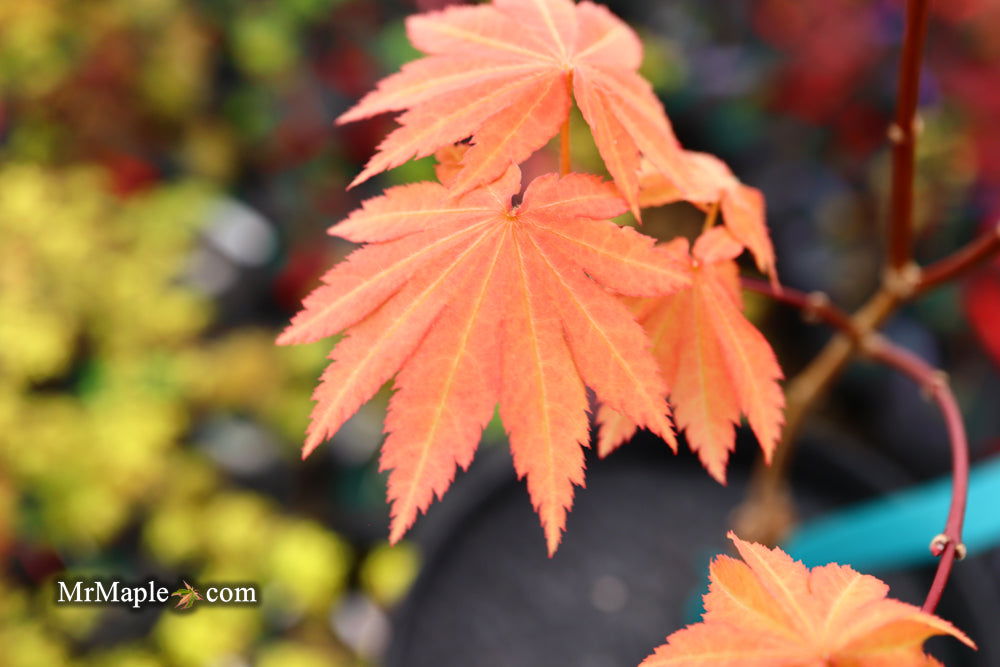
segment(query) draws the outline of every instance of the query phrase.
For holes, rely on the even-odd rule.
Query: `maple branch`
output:
[[[902,51],[900,60],[895,119],[889,130],[889,137],[892,143],[891,217],[889,223],[889,250],[888,263],[890,271],[901,271],[911,262],[913,227],[913,196],[916,135],[919,131],[919,121],[916,115],[919,92],[921,57],[927,30],[929,0],[907,0],[907,6]]]
[[[850,317],[851,328],[837,327],[840,331],[803,370],[787,383],[785,425],[770,465],[758,464],[752,477],[747,499],[735,513],[733,521],[739,533],[769,544],[777,544],[792,525],[794,513],[786,479],[792,456],[792,443],[807,414],[826,392],[857,351],[860,343],[877,330],[900,304],[914,297],[921,283],[921,271],[912,261],[914,165],[916,137],[919,127],[916,111],[918,101],[921,59],[927,28],[929,0],[908,0],[902,50],[900,61],[895,120],[888,131],[892,145],[891,210],[888,233],[888,266],[882,286],[864,306]]]
[[[796,308],[802,312],[803,319],[809,322],[822,321],[852,338],[857,340],[861,334],[856,329],[849,315],[832,303],[829,297],[824,292],[814,292],[808,293],[785,286],[777,288],[767,281],[746,277],[741,277],[741,286],[745,289],[768,297],[776,301]]]
[[[813,360],[786,384],[785,423],[780,440],[769,465],[759,461],[753,473],[749,486],[747,500],[734,512],[733,523],[736,532],[773,546],[783,540],[794,523],[794,511],[787,481],[787,477],[793,454],[793,442],[807,415],[840,374],[854,355],[862,341],[879,327],[902,301],[898,292],[883,287],[845,323],[837,316],[839,333],[833,337]],[[834,307],[831,303],[823,312],[829,314]]]
[[[921,386],[938,405],[947,428],[952,460],[952,492],[949,510],[944,531],[931,541],[931,551],[940,558],[935,576],[922,608],[924,612],[933,613],[940,599],[949,577],[954,560],[964,558],[966,548],[962,542],[962,532],[968,492],[969,463],[968,444],[960,409],[944,373],[934,368],[913,353],[892,343],[880,336],[871,336],[863,351],[872,359],[893,367],[911,378]]]
[[[954,278],[1000,252],[1000,223],[996,223],[993,229],[974,240],[952,254],[930,265],[923,269],[921,278],[916,288],[917,293],[922,293]]]
[[[787,287],[776,289],[767,282],[742,276],[742,287],[801,310],[806,319],[821,320],[842,332],[840,339],[848,339],[851,348],[835,339],[813,364],[793,380],[788,392],[789,404],[785,433],[796,430],[805,413],[801,396],[814,397],[829,384],[849,358],[854,348],[859,348],[869,357],[903,372],[923,387],[937,403],[947,426],[952,454],[952,496],[946,527],[931,543],[932,552],[940,558],[936,575],[923,607],[924,612],[933,613],[945,588],[956,556],[964,557],[965,549],[961,536],[967,497],[969,468],[968,445],[960,410],[944,375],[915,355],[869,330],[859,329],[857,320],[832,304],[825,294],[817,292],[810,294]],[[778,523],[790,523],[792,518],[783,481],[790,459],[788,442],[782,442],[766,477],[756,476],[752,499],[736,517],[745,524],[752,522],[751,530],[761,530],[765,524],[752,510],[766,507],[771,512],[770,523],[775,523],[774,509],[778,511]],[[989,256],[975,250],[987,244],[981,239],[964,252],[956,253],[956,262],[947,261],[946,268],[968,256]]]

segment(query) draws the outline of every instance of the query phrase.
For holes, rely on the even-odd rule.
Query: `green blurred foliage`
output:
[[[277,348],[273,322],[220,323],[216,301],[192,279],[192,259],[203,244],[213,205],[235,190],[243,173],[292,173],[291,214],[302,213],[303,228],[326,215],[317,206],[344,158],[315,137],[330,121],[320,112],[306,124],[314,134],[300,137],[301,123],[288,121],[290,100],[300,100],[310,68],[309,34],[328,30],[337,0],[273,0],[248,3],[189,0],[35,0],[0,3],[0,547],[7,566],[0,578],[0,665],[197,665],[244,659],[265,666],[364,665],[328,621],[357,568],[364,568],[367,594],[382,604],[396,601],[415,575],[415,556],[405,546],[374,566],[348,540],[284,498],[240,484],[211,454],[212,435],[203,425],[219,419],[239,419],[270,438],[278,464],[298,467],[298,447],[310,410],[310,394],[330,344]],[[215,583],[236,582],[257,584],[262,603],[254,607],[198,607],[188,613],[163,610],[142,637],[116,635],[116,609],[53,606],[54,576],[102,576],[137,581],[152,574]]]
[[[260,609],[207,609],[191,615],[163,614],[153,634],[156,649],[179,664],[244,652],[256,643],[268,607],[276,606],[323,628],[327,611],[344,587],[353,553],[343,540],[315,522],[284,512],[261,494],[233,489],[203,456],[185,444],[193,416],[204,410],[245,412],[279,430],[301,430],[313,371],[322,359],[322,351],[274,348],[271,332],[239,330],[207,342],[199,335],[211,317],[210,303],[177,279],[210,193],[204,184],[185,182],[157,187],[121,202],[108,192],[99,172],[86,167],[56,170],[21,163],[0,170],[0,467],[16,498],[4,508],[4,537],[50,545],[88,572],[109,556],[104,552],[131,522],[141,521],[142,547],[163,566],[197,574],[197,580],[256,582],[267,595]],[[62,638],[76,638],[97,621],[94,609],[50,608],[51,587],[41,587],[31,602],[29,591],[5,591],[4,627],[18,636],[11,664],[61,664]],[[98,568],[106,576],[129,576],[112,565]]]

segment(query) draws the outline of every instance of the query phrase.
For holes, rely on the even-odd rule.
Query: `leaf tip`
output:
[[[362,183],[366,181],[370,178],[372,174],[367,173],[367,170],[360,172],[346,187],[345,190],[350,190]]]
[[[390,545],[394,546],[400,542],[408,531],[408,530],[413,521],[402,521],[398,515],[393,518],[390,524],[390,530],[388,540]]]
[[[301,460],[306,460],[309,456],[324,440],[315,432],[309,434],[305,443],[302,448],[301,455]]]
[[[549,559],[553,558],[561,542],[561,531],[559,528],[555,527],[550,528],[546,527],[546,534],[547,554]]]
[[[652,425],[652,430],[670,447],[674,454],[678,454],[678,444],[674,430],[673,422],[670,417],[669,408],[658,419],[656,424]]]
[[[779,295],[783,294],[783,289],[778,276],[775,264],[772,260],[771,262],[766,264],[762,267],[759,267],[761,271],[767,275],[769,283],[774,291]]]
[[[721,486],[727,486],[726,469],[725,464],[720,465],[706,466],[706,469],[711,477],[717,481]]]

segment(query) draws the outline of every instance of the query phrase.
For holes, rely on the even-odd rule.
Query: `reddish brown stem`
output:
[[[959,408],[943,376],[914,355],[885,341],[875,332],[901,304],[970,268],[1000,249],[1000,229],[977,240],[955,254],[936,263],[922,273],[912,260],[914,166],[916,139],[920,127],[916,114],[919,90],[921,58],[926,34],[929,0],[908,0],[905,31],[900,63],[895,122],[889,132],[893,147],[887,270],[883,286],[860,310],[849,316],[831,304],[825,295],[809,295],[796,290],[773,288],[760,280],[744,279],[743,286],[803,310],[804,314],[824,321],[839,330],[818,356],[787,385],[786,425],[770,467],[758,466],[753,477],[748,499],[737,511],[734,522],[747,528],[753,537],[775,543],[788,528],[793,512],[784,481],[792,451],[792,440],[807,414],[858,350],[903,372],[925,386],[941,410],[948,429],[953,465],[952,499],[945,530],[934,542],[939,560],[938,569],[923,608],[933,612],[946,585],[954,560],[964,554],[961,538],[968,484],[968,447]]]
[[[889,223],[888,264],[884,286],[850,319],[853,326],[850,335],[836,335],[812,362],[787,384],[786,425],[770,466],[759,466],[752,479],[749,497],[737,513],[735,521],[747,531],[755,531],[758,540],[771,541],[788,528],[786,519],[771,518],[792,516],[784,480],[792,453],[792,442],[805,417],[851,359],[858,347],[858,338],[876,330],[904,300],[912,296],[919,273],[911,270],[913,219],[914,158],[917,129],[916,109],[918,100],[921,58],[926,32],[929,0],[908,0],[903,45],[900,61],[895,121],[889,132],[893,144],[892,157],[891,210]]]
[[[901,271],[910,263],[912,255],[914,170],[916,135],[918,131],[918,123],[916,113],[919,91],[921,60],[927,28],[929,0],[908,0],[904,36],[899,71],[895,119],[889,133],[893,146],[892,157],[891,208],[889,228],[889,270]]]
[[[930,589],[921,610],[933,614],[939,602],[950,576],[953,564],[956,558],[956,542],[949,541],[940,555],[937,569]]]
[[[768,282],[758,279],[746,277],[741,277],[741,284],[743,288],[766,296],[777,301],[799,309],[806,320],[820,320],[846,334],[853,339],[857,340],[860,334],[848,314],[832,303],[828,296],[821,292],[806,293],[786,286],[776,288]]]
[[[936,607],[947,583],[958,548],[965,552],[962,543],[962,529],[967,499],[969,470],[968,445],[960,410],[943,374],[912,353],[891,343],[877,334],[862,331],[853,319],[829,301],[824,293],[809,294],[783,286],[779,291],[765,281],[743,277],[740,284],[745,288],[801,310],[805,318],[816,318],[839,330],[859,345],[869,357],[903,372],[923,387],[938,405],[946,424],[952,456],[952,497],[942,542],[936,574],[923,606],[924,611],[932,613]],[[975,243],[971,246],[979,247],[982,243]],[[975,254],[971,250],[963,255]]]
[[[565,175],[571,173],[571,131],[570,122],[571,114],[568,113],[561,127],[560,136],[560,174]],[[566,85],[568,94],[572,97],[573,91],[573,73],[571,69],[567,74],[566,79]]]
[[[1000,222],[989,232],[982,235],[954,253],[930,265],[923,269],[921,278],[916,288],[918,293],[922,293],[954,278],[1000,252]]]
[[[937,572],[922,609],[930,614],[934,611],[946,586],[956,554],[965,554],[962,542],[962,532],[967,499],[969,470],[968,443],[959,407],[943,373],[935,369],[914,354],[880,337],[875,337],[865,350],[869,357],[886,364],[909,376],[925,390],[938,405],[947,427],[952,458],[952,495],[940,551],[935,553],[939,558]]]
[[[883,288],[850,318],[850,333],[837,333],[809,364],[786,384],[785,391],[786,400],[785,421],[781,439],[769,465],[758,464],[752,476],[747,500],[737,509],[732,522],[739,534],[750,536],[756,541],[774,545],[780,543],[794,523],[794,510],[785,480],[791,463],[794,439],[813,406],[826,392],[852,358],[859,346],[859,341],[879,327],[898,305],[898,297]]]
[[[569,116],[563,124],[560,133],[560,172],[563,176],[571,172],[570,134]]]

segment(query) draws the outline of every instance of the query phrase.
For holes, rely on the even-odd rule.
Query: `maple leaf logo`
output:
[[[179,600],[174,608],[189,609],[197,602],[203,599],[197,589],[193,588],[188,582],[184,581],[184,588],[179,589],[171,594],[171,596],[178,596]]]
[[[420,513],[451,484],[457,466],[467,467],[497,403],[510,441],[515,469],[524,478],[544,528],[550,555],[558,544],[575,485],[583,484],[583,451],[589,440],[587,385],[604,403],[636,424],[655,432],[676,449],[665,397],[667,388],[650,353],[650,342],[627,308],[611,293],[650,297],[673,292],[691,284],[686,258],[674,247],[656,247],[653,239],[608,220],[627,209],[614,186],[588,174],[543,175],[529,185],[519,207],[510,202],[521,186],[520,170],[512,165],[501,178],[455,199],[438,183],[419,183],[390,189],[329,230],[345,239],[368,243],[330,271],[277,341],[282,344],[309,342],[346,330],[317,389],[304,456],[329,437],[389,379],[398,373],[386,420],[380,469],[389,470],[388,497],[392,504],[391,542],[398,541]]]
[[[453,187],[458,195],[499,177],[510,164],[518,164],[547,143],[567,120],[574,97],[592,132],[598,150],[614,180],[635,215],[639,218],[638,175],[641,155],[666,179],[684,191],[688,186],[687,163],[658,97],[637,71],[642,59],[642,44],[634,32],[604,7],[586,1],[576,5],[570,0],[496,0],[490,4],[456,7],[407,19],[406,28],[412,44],[428,56],[404,65],[401,71],[382,80],[376,89],[337,119],[340,124],[391,111],[408,110],[397,118],[401,126],[385,139],[352,186],[380,172],[472,136],[473,147],[464,157]]]
[[[951,635],[974,649],[976,644],[951,624],[912,605],[887,597],[889,587],[877,578],[859,573],[851,568],[833,563],[810,570],[780,550],[744,541],[729,533],[743,561],[720,554],[710,567],[710,591],[704,598],[705,613],[701,622],[675,632],[640,667],[719,664],[760,665],[856,665],[860,667],[900,666],[929,667],[941,664],[921,651],[922,643],[932,635]]]

